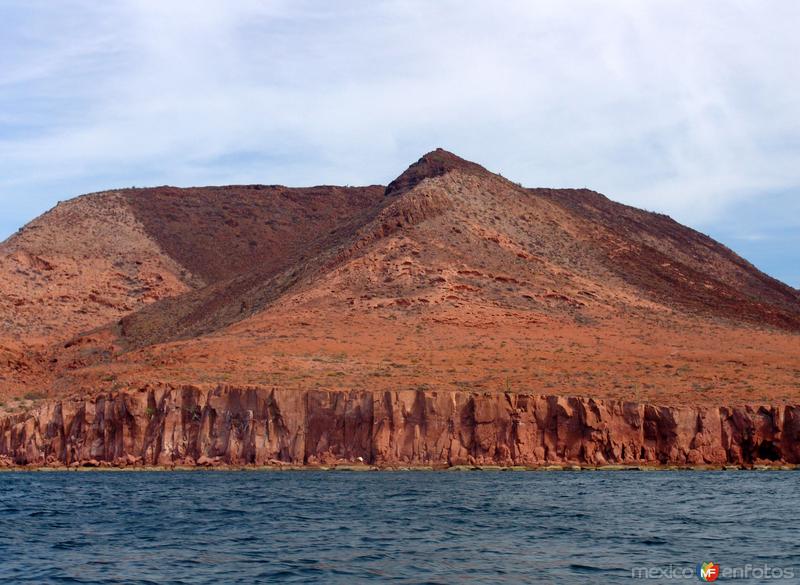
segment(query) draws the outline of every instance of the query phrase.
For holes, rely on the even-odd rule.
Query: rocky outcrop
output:
[[[260,388],[219,387],[208,389],[186,386],[142,389],[46,403],[33,413],[10,415],[0,421],[0,464],[11,465],[209,465],[220,463],[240,465],[362,463],[383,466],[443,465],[517,465],[580,464],[596,466],[611,464],[657,464],[698,465],[709,464],[800,463],[800,406],[670,407],[572,397],[527,395],[523,394],[414,391],[378,392],[295,391]]]

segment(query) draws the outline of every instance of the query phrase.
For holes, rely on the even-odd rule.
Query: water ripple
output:
[[[732,567],[748,563],[787,568],[800,564],[800,549],[793,528],[800,523],[800,494],[795,473],[761,473],[627,472],[582,474],[485,472],[466,474],[412,472],[358,474],[330,472],[277,473],[236,472],[152,473],[0,473],[0,583],[193,583],[353,583],[387,581],[398,583],[628,583],[633,567],[691,567],[708,560]]]

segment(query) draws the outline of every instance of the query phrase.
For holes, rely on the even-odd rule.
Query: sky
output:
[[[664,213],[720,240],[773,276],[800,288],[800,34],[800,3],[795,0],[568,0],[435,0],[292,1],[264,0],[76,1],[0,0],[0,240],[60,201],[87,192],[133,186],[258,183],[300,186],[319,184],[386,184],[427,151],[440,146],[527,186],[590,187],[615,200]]]

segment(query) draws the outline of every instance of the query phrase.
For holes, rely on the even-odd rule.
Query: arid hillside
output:
[[[58,205],[0,245],[0,264],[4,277],[0,300],[3,318],[0,332],[5,336],[63,338],[111,322],[151,302],[206,286],[253,269],[269,273],[283,269],[331,244],[339,230],[347,231],[349,225],[362,223],[383,195],[383,187],[353,188],[323,187],[296,189],[268,186],[177,189],[168,187],[148,189],[130,189],[86,195]]]
[[[666,403],[789,403],[800,399],[800,293],[768,276],[719,243],[666,217],[621,205],[591,190],[527,189],[439,149],[423,157],[386,187],[320,187],[297,189],[274,186],[133,189],[93,194],[63,203],[25,227],[0,246],[0,393],[6,410],[24,409],[43,396],[63,396],[139,387],[148,384],[244,384],[291,390],[460,390],[578,396]]]

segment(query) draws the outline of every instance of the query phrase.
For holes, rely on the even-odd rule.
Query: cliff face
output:
[[[661,407],[635,403],[552,396],[413,391],[385,392],[354,392],[300,391],[229,387],[207,389],[185,386],[101,394],[91,398],[48,402],[35,412],[0,419],[0,465],[112,464],[207,465],[218,463],[264,465],[284,463],[297,465],[354,462],[378,465],[536,465],[574,463],[593,465],[616,464],[745,464],[757,462],[800,463],[800,406],[690,407]]]

